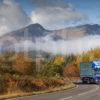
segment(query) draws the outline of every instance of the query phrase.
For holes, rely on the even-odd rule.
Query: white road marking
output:
[[[96,91],[99,89],[99,86],[95,86],[96,88],[89,91],[78,94],[76,95],[80,96],[84,95],[95,92]],[[68,97],[59,99],[60,100],[72,100],[73,97],[71,96]],[[75,87],[78,88],[78,85]]]
[[[68,96],[70,97],[67,97],[59,99],[60,100],[66,100],[71,99],[72,100],[72,96]],[[76,89],[77,88],[80,86],[76,85]],[[73,89],[75,89],[74,87]]]
[[[72,100],[72,96],[71,96],[64,98],[58,100],[66,100],[71,99]]]
[[[92,90],[85,92],[78,94],[78,96],[86,95],[87,94],[92,93],[98,90],[99,88],[99,86],[96,86],[96,88]]]

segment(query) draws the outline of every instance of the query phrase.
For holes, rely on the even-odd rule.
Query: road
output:
[[[100,100],[100,86],[95,84],[91,84],[87,85],[83,84],[85,85],[79,84],[75,87],[75,88],[62,91],[50,93],[43,94],[30,96],[21,97],[10,99],[6,99],[9,100]]]

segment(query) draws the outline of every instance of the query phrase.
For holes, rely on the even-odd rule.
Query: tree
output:
[[[44,69],[42,70],[42,74],[43,76],[47,76],[49,77],[52,76],[50,77],[57,76],[62,76],[63,74],[63,69],[64,65],[63,67],[64,61],[64,57],[62,56],[56,56],[54,57],[48,62],[44,65]]]
[[[21,73],[24,74],[28,75],[27,74],[29,75],[32,74],[34,74],[34,73],[36,69],[36,65],[34,61],[29,61],[31,60],[22,53],[19,53],[16,57],[15,61],[14,62],[13,66],[15,69],[16,70]]]
[[[71,77],[79,77],[79,69],[77,65],[77,63],[76,65],[73,61],[72,63],[67,65],[64,70],[64,76]]]

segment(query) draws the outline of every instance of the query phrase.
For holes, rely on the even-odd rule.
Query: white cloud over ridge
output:
[[[2,4],[0,6],[0,36],[6,33],[20,28],[25,26],[26,25],[30,23],[30,19],[23,10],[18,3],[15,2],[15,0],[3,0]]]
[[[87,20],[87,16],[86,15],[79,12],[70,4],[67,4],[67,5],[63,7],[64,6],[58,6],[60,5],[54,6],[48,6],[44,5],[44,7],[42,6],[41,8],[41,6],[37,8],[32,12],[31,17],[32,21],[35,23],[39,23],[45,27],[45,28],[50,29],[58,29],[66,27],[66,25],[75,24],[82,22],[85,22],[83,21]]]

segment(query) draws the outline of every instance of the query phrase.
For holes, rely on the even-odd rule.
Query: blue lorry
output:
[[[100,61],[93,61],[89,62],[81,62],[80,65],[80,77],[83,83],[98,83],[100,80]]]

